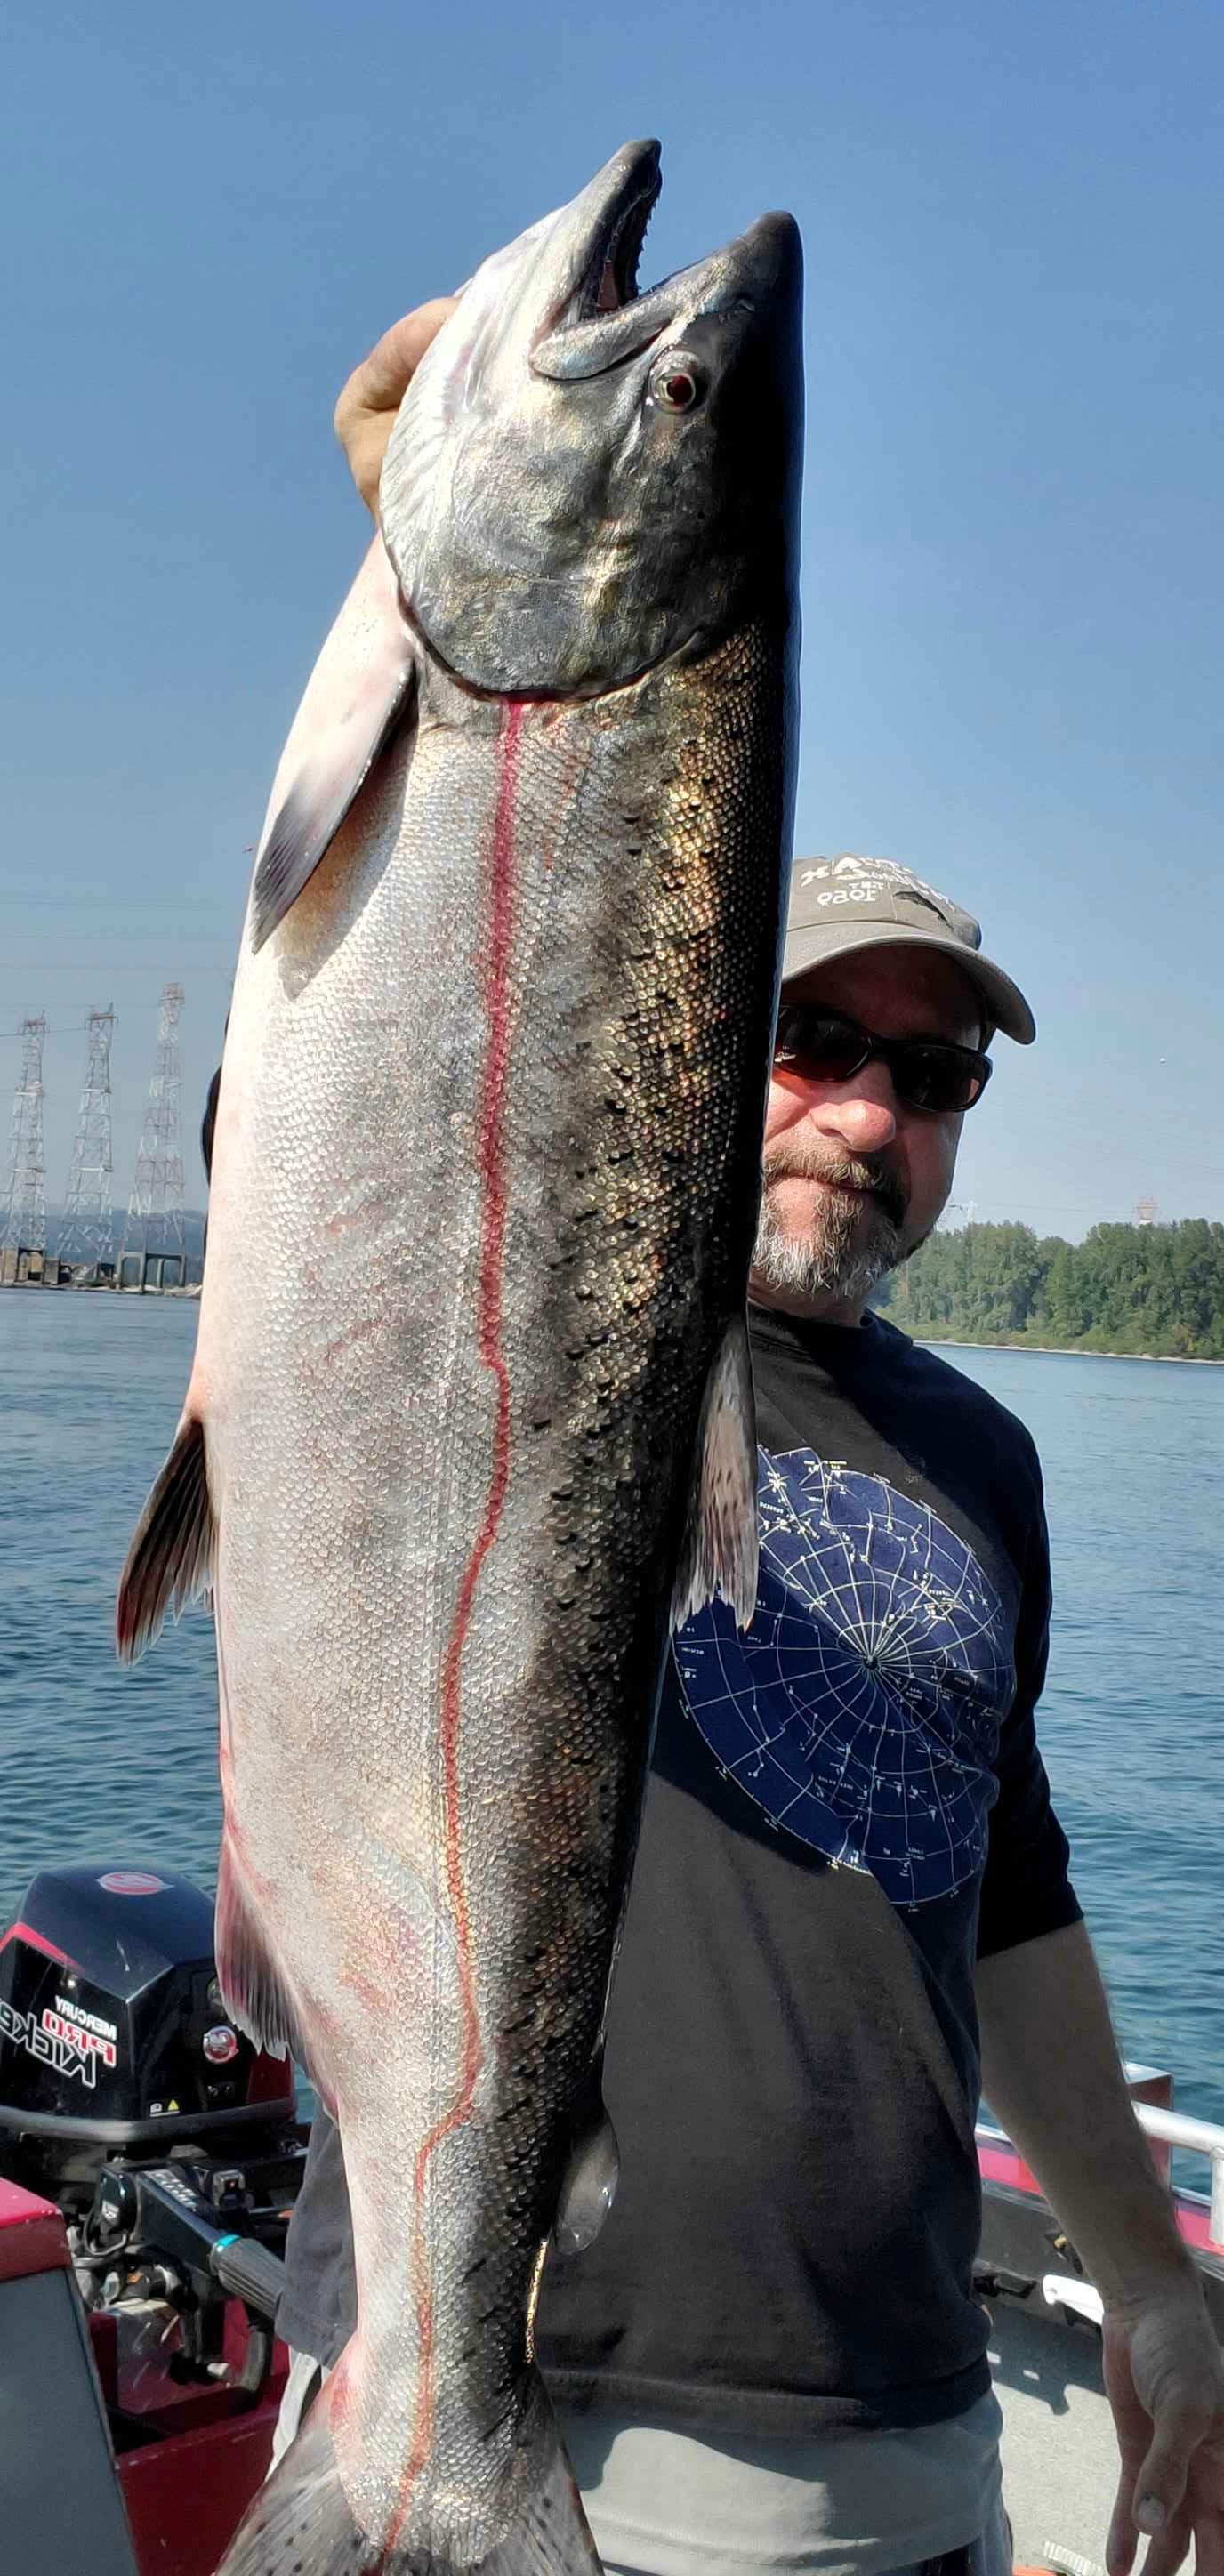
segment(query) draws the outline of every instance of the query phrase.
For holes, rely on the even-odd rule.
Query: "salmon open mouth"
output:
[[[638,285],[639,264],[649,222],[662,186],[659,145],[652,141],[627,147],[599,181],[604,202],[591,205],[591,231],[585,244],[577,245],[571,285],[552,309],[532,347],[530,363],[534,374],[555,381],[578,380],[605,374],[636,357],[669,327],[683,282],[706,265],[663,279],[643,294]]]
[[[637,298],[639,264],[652,212],[660,194],[662,182],[656,146],[643,172],[633,172],[627,181],[624,201],[614,211],[604,240],[596,243],[577,309],[582,317],[618,311]]]

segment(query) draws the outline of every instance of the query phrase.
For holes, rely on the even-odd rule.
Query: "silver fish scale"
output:
[[[786,784],[782,769],[785,638],[762,627],[602,700],[521,710],[471,697],[427,667],[417,727],[377,772],[316,875],[265,949],[242,960],[226,1057],[197,1378],[220,1541],[217,1592],[236,1873],[284,1975],[314,2070],[338,2104],[353,2206],[361,2320],[333,2421],[341,2478],[365,2531],[478,2561],[515,2511],[515,2450],[532,2384],[525,2339],[530,2289],[597,2039],[638,1818],[702,1388],[745,1275],[754,1212]]]

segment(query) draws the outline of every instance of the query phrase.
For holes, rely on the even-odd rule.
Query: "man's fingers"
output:
[[[375,510],[381,465],[395,416],[417,366],[438,330],[454,310],[457,298],[445,297],[431,300],[393,324],[345,383],[337,402],[334,417],[336,434],[345,451],[356,485],[372,514]]]
[[[1179,2511],[1170,2516],[1157,2535],[1149,2540],[1140,2576],[1175,2576],[1184,2563],[1189,2552],[1191,2533],[1189,2518]]]
[[[1137,2552],[1138,2538],[1133,2516],[1133,2479],[1124,2468],[1115,2500],[1109,2528],[1105,2557],[1107,2576],[1130,2576]]]
[[[1208,2506],[1200,2513],[1197,2509],[1191,2516],[1195,2551],[1195,2576],[1224,2576],[1224,2518],[1219,2510]]]
[[[1164,2534],[1183,2502],[1191,2458],[1211,2426],[1211,2409],[1192,2399],[1162,2409],[1151,2446],[1136,2479],[1134,2490],[1134,2518],[1139,2530],[1150,2537]]]
[[[348,379],[336,406],[336,426],[342,441],[347,420],[363,412],[397,411],[411,378],[430,343],[456,305],[456,298],[440,297],[425,303],[393,324]]]

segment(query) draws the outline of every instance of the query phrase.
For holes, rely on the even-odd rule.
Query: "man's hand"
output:
[[[1195,2540],[1199,2576],[1224,2576],[1224,2367],[1193,2266],[1126,2090],[1101,1983],[1084,1926],[1069,1926],[982,1960],[978,1972],[985,2093],[1003,2125],[1033,2170],[1104,2303],[1106,2380],[1123,2462],[1106,2557],[1111,2576],[1129,2576],[1141,2531],[1151,2536],[1143,2576],[1171,2576]]]
[[[391,326],[346,382],[336,405],[334,424],[358,489],[371,514],[375,516],[381,466],[393,423],[407,387],[429,344],[456,306],[456,297],[428,301]]]
[[[1224,2576],[1224,2366],[1196,2279],[1191,2278],[1157,2291],[1132,2307],[1105,2311],[1103,2367],[1121,2455],[1121,2472],[1107,2546],[1108,2576],[1130,2576],[1140,2532],[1150,2535],[1142,2576],[1174,2576],[1194,2540],[1197,2576]]]

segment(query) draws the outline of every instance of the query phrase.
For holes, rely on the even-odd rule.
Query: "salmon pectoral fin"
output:
[[[218,2576],[368,2576],[451,2576],[461,2565],[469,2576],[601,2576],[600,2562],[548,2399],[539,2381],[531,2391],[511,2472],[517,2508],[501,2541],[481,2558],[455,2549],[448,2535],[419,2530],[425,2510],[407,2481],[402,2495],[390,2500],[384,2529],[372,2533],[361,2530],[340,2480],[331,2427],[331,2408],[343,2401],[344,2359],[324,2388],[274,2475],[258,2492],[217,2571]]]
[[[255,866],[250,918],[251,948],[258,951],[290,910],[327,851],[380,752],[408,713],[413,693],[415,654],[396,579],[380,537],[376,537],[315,665],[278,766]]]
[[[204,1427],[198,1417],[186,1416],[150,1494],[134,1534],[119,1583],[116,1608],[116,1646],[120,1662],[134,1663],[157,1635],[169,1609],[177,1619],[188,1602],[211,1589],[216,1528],[208,1491]]]
[[[731,1606],[741,1630],[749,1626],[755,1605],[758,1575],[757,1466],[755,1410],[746,1320],[741,1314],[727,1328],[709,1373],[698,1429],[688,1518],[673,1592],[672,1626],[678,1629],[719,1591]]]

